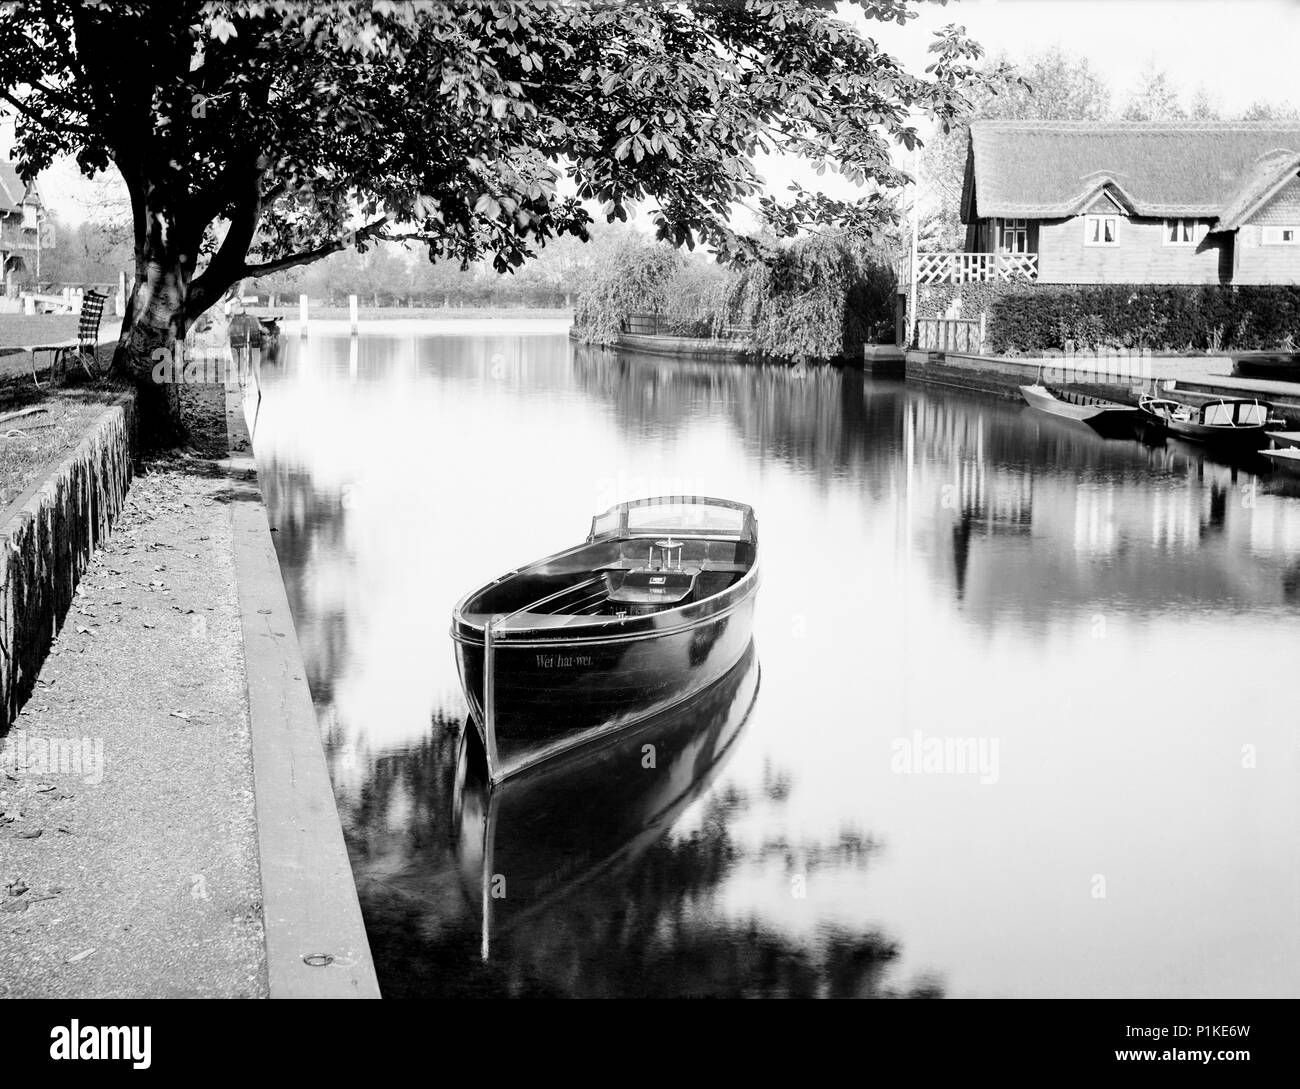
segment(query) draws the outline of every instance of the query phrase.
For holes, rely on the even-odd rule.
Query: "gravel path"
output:
[[[36,691],[5,741],[7,757],[0,759],[0,997],[259,997],[267,994],[245,679],[228,501],[235,486],[210,459],[184,456],[149,465],[134,482],[110,542],[94,559],[38,680]],[[216,457],[224,452],[211,413],[225,412],[219,388],[192,394],[208,419],[195,430]]]

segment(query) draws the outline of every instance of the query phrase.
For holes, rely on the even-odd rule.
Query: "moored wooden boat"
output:
[[[661,497],[620,504],[594,519],[586,542],[520,568],[466,595],[453,611],[452,630],[460,676],[473,721],[484,742],[490,780],[494,783],[578,746],[630,726],[690,698],[729,671],[749,643],[758,578],[757,529],[752,510],[742,503],[697,497]]]
[[[1087,424],[1099,430],[1122,426],[1132,422],[1138,410],[1132,406],[1075,391],[1053,388],[1037,382],[1019,387],[1023,398],[1031,407],[1054,416]]]
[[[1229,353],[1232,360],[1234,373],[1242,376],[1267,378],[1279,380],[1300,382],[1300,353],[1280,350],[1272,351],[1265,350]]]
[[[1271,405],[1259,399],[1247,398],[1217,398],[1198,406],[1163,398],[1144,395],[1140,398],[1139,407],[1143,419],[1170,434],[1197,442],[1242,445],[1256,449],[1263,444],[1267,428],[1275,425],[1271,413]]]
[[[1300,474],[1300,449],[1292,448],[1286,448],[1278,450],[1268,450],[1260,451],[1261,455],[1271,461],[1275,467],[1291,473]]]

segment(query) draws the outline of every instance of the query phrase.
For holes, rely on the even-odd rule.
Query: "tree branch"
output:
[[[7,91],[0,91],[0,97],[9,102],[25,116],[42,127],[52,132],[64,132],[87,136],[91,135],[90,127],[69,123],[59,124],[41,116],[28,107],[24,102],[16,98]]]
[[[244,264],[239,278],[255,278],[313,262],[345,248],[343,239],[336,239],[310,250],[254,265]],[[386,216],[368,226],[358,229],[353,237],[357,240],[376,238],[388,239],[387,235],[381,233],[383,227],[387,222]],[[402,239],[416,236],[397,236]]]

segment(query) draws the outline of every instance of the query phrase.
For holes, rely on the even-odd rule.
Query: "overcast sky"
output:
[[[853,20],[916,73],[925,67],[932,32],[952,22],[960,24],[993,55],[1004,51],[1015,60],[1056,44],[1068,51],[1085,56],[1110,84],[1118,108],[1137,83],[1140,73],[1152,63],[1166,70],[1186,96],[1203,84],[1225,115],[1240,111],[1257,99],[1300,104],[1296,50],[1300,40],[1300,0],[968,0],[945,4],[927,3],[906,27],[867,21],[855,6],[843,5],[842,16]],[[68,222],[84,218],[83,188],[69,163],[41,180],[42,193],[57,215]],[[856,191],[832,178],[820,179],[792,164],[765,162],[761,169],[772,187],[779,191],[795,176],[808,188],[821,187],[840,196],[854,196]]]

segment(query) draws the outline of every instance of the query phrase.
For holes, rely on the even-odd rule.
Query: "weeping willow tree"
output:
[[[629,316],[636,313],[663,312],[668,308],[672,287],[680,272],[683,259],[677,250],[666,244],[634,237],[623,240],[602,257],[576,302],[574,323],[583,342],[610,345],[616,342]]]
[[[756,353],[797,362],[856,357],[864,344],[883,338],[892,323],[896,279],[891,263],[864,243],[837,231],[809,235],[765,260],[737,269],[714,316],[715,334],[721,336],[724,326],[752,327],[751,346]]]

